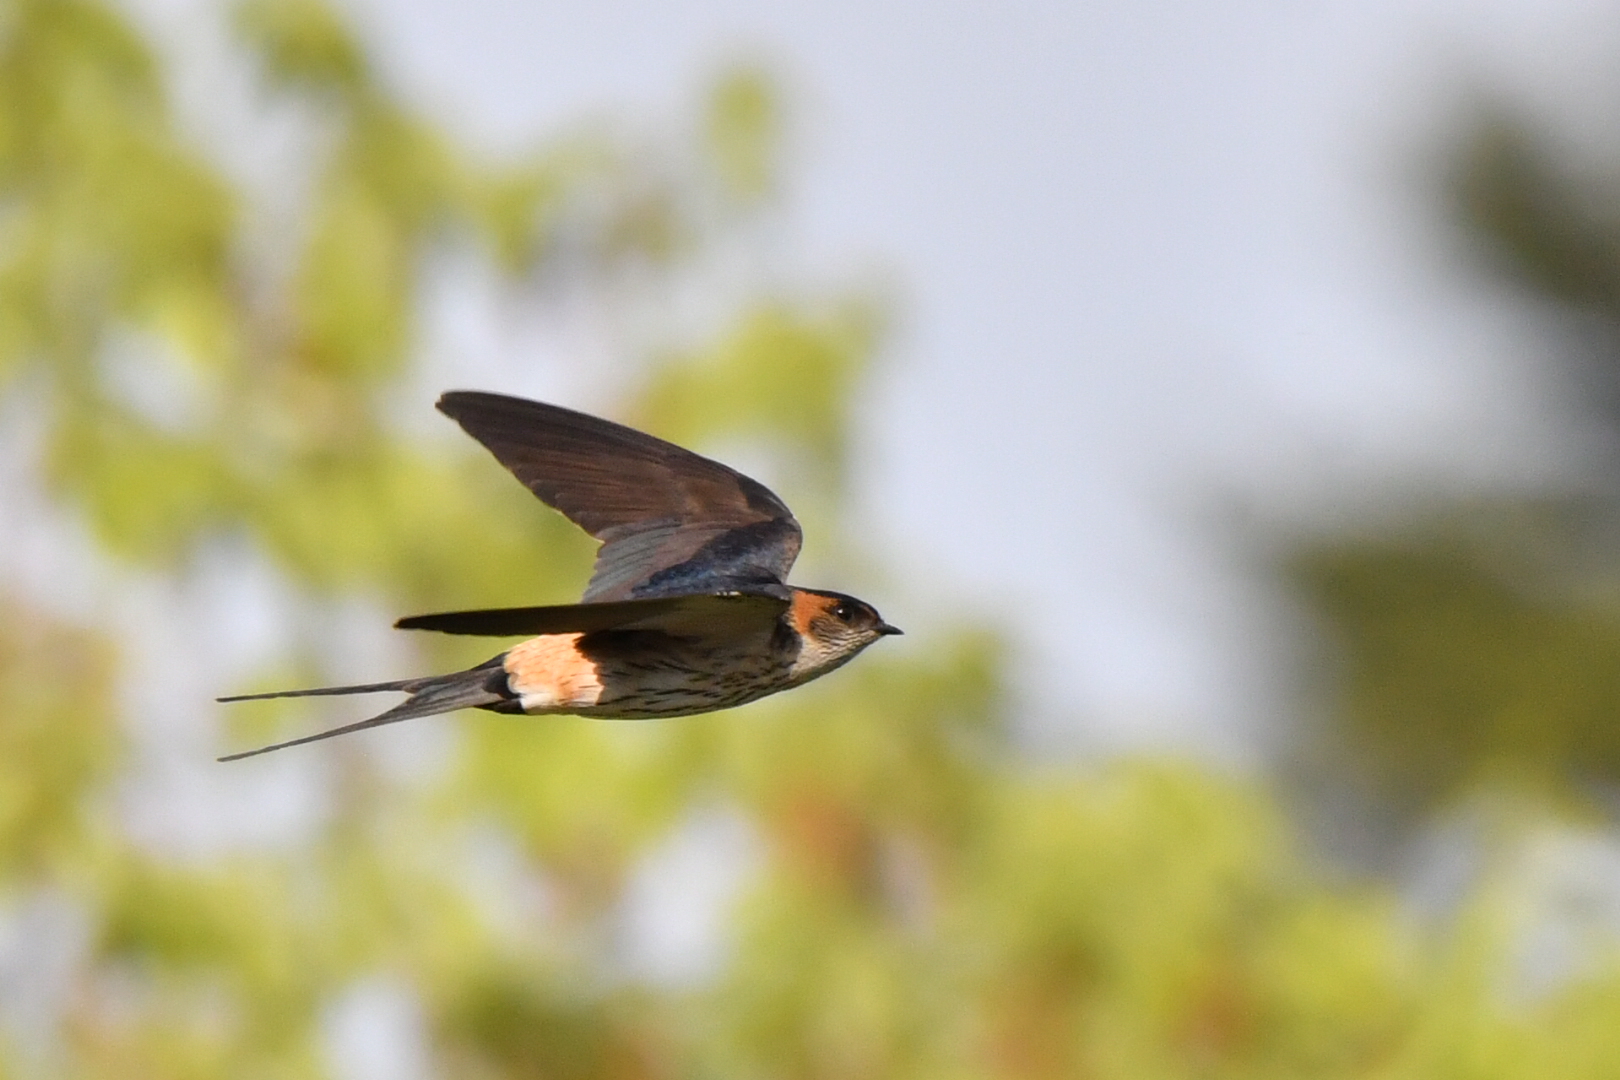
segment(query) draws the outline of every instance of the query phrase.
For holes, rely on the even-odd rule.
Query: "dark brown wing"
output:
[[[603,543],[583,599],[589,602],[727,591],[780,591],[800,548],[801,530],[786,505],[763,485],[721,464],[628,427],[552,405],[483,392],[455,391],[442,395],[437,408],[455,420],[544,502],[555,508]]]
[[[479,610],[414,616],[399,620],[394,626],[401,629],[422,629],[454,634],[490,636],[521,636],[613,630],[659,630],[682,636],[724,637],[749,630],[765,631],[788,607],[789,601],[779,597],[755,594],[725,593],[542,607]]]

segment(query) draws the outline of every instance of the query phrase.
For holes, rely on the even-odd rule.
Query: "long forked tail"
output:
[[[390,682],[230,696],[216,699],[223,703],[274,698],[357,694],[388,691],[403,691],[410,695],[406,700],[376,716],[322,732],[220,757],[218,761],[229,762],[357,731],[423,716],[449,712],[464,708],[489,706],[513,700],[502,664],[503,655],[474,668],[446,675]]]

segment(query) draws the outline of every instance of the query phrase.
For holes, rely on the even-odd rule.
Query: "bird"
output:
[[[600,542],[588,583],[578,604],[446,612],[399,618],[399,629],[528,638],[471,669],[421,678],[220,697],[219,702],[403,691],[407,699],[368,719],[222,757],[233,761],[405,720],[469,708],[534,715],[565,714],[614,719],[679,717],[730,708],[797,686],[837,669],[882,637],[901,634],[869,604],[845,593],[789,586],[785,580],[801,548],[802,529],[782,500],[763,485],[728,466],[629,427],[559,406],[495,393],[462,390],[443,393],[436,404],[536,496]]]

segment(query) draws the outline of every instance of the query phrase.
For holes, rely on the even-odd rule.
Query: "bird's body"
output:
[[[827,665],[806,643],[805,634],[789,630],[798,611],[800,621],[828,602],[826,595],[798,590],[781,622],[746,633],[719,637],[678,635],[654,630],[607,631],[590,634],[542,635],[517,645],[499,658],[515,701],[526,714],[563,713],[615,719],[635,719],[691,715],[740,705],[818,676],[855,655],[850,653]]]
[[[785,505],[762,485],[716,462],[623,426],[558,407],[491,394],[452,391],[438,403],[538,496],[604,542],[582,604],[445,613],[401,619],[398,627],[493,636],[534,635],[473,669],[420,679],[238,696],[226,700],[399,691],[410,696],[390,710],[354,724],[223,758],[231,760],[409,718],[473,707],[505,713],[569,714],[618,719],[674,717],[730,708],[803,683],[841,666],[882,635],[899,633],[865,603],[844,594],[791,587],[783,581],[799,550],[800,529]]]

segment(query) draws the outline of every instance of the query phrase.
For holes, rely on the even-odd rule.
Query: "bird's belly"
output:
[[[789,686],[790,666],[760,642],[700,642],[662,637],[657,647],[580,647],[581,634],[539,636],[512,648],[504,661],[510,685],[525,713],[571,713],[595,717],[628,719],[683,716],[737,706]]]

